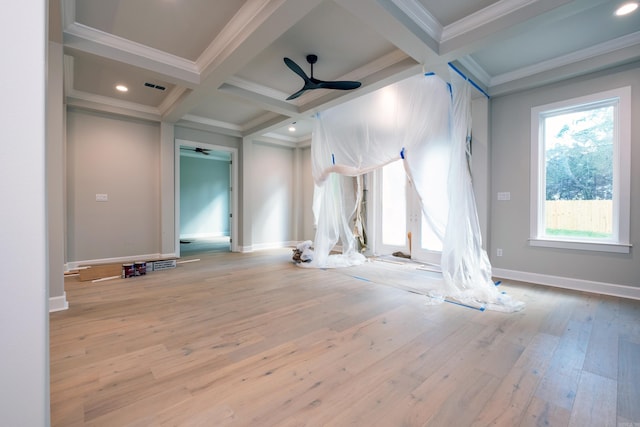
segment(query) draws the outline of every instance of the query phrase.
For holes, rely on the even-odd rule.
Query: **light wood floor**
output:
[[[424,296],[382,283],[351,274],[348,269],[320,270],[300,268],[291,263],[291,249],[244,254],[214,253],[199,256],[202,260],[140,277],[93,283],[67,279],[66,288],[70,309],[50,315],[52,426],[418,426],[640,426],[640,302],[518,283],[503,283],[500,288],[528,304],[524,311],[512,314],[476,310],[451,304],[426,306]]]

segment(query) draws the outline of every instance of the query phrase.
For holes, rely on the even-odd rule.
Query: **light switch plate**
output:
[[[108,201],[108,194],[96,194],[96,201],[100,202],[104,202]]]
[[[503,201],[511,200],[510,199],[510,192],[498,192],[497,195],[497,199]]]

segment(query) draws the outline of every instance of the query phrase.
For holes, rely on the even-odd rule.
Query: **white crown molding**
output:
[[[70,89],[66,91],[66,105],[71,106],[108,112],[141,118],[146,120],[161,121],[160,111],[156,108],[140,104],[120,100],[109,97],[87,93],[82,91],[78,91],[74,89]]]
[[[189,114],[183,116],[181,120],[186,122],[190,122],[204,125],[216,128],[226,129],[226,130],[238,132],[242,132],[242,127],[231,123],[216,120],[200,116]]]
[[[479,82],[488,87],[491,80],[491,76],[475,61],[471,55],[467,55],[462,57],[457,60],[461,65],[467,69],[469,73],[473,75]]]
[[[159,112],[164,115],[168,110],[188,92],[188,88],[181,86],[175,86],[165,98],[158,107]]]
[[[490,80],[490,87],[495,86],[531,76],[540,73],[581,61],[589,59],[618,50],[634,46],[640,44],[640,31],[628,35],[593,46],[589,47],[585,49],[544,61],[506,73],[494,76]]]
[[[442,43],[481,27],[510,14],[522,8],[538,2],[540,0],[501,0],[493,4],[444,27],[442,31],[442,37],[438,40]]]
[[[416,0],[392,0],[393,3],[424,31],[431,37],[438,42],[441,40],[443,32],[443,27],[437,19],[426,10],[425,7]]]
[[[288,96],[288,94],[275,89],[270,88],[266,86],[253,82],[247,80],[236,76],[232,76],[225,81],[226,84],[240,88],[250,92],[256,93],[267,97],[279,100],[286,99]]]
[[[252,137],[251,139],[253,142],[268,145],[284,147],[289,148],[297,148],[297,139],[293,138],[287,138],[277,134],[272,133],[268,133],[263,135]]]
[[[64,28],[64,46],[74,48],[91,53],[102,55],[108,52],[111,58],[122,62],[149,69],[157,72],[191,84],[200,84],[200,71],[196,63],[166,52],[135,42],[74,22]]]
[[[242,42],[241,38],[253,33],[257,27],[261,24],[265,16],[269,12],[263,12],[274,0],[254,0],[247,1],[227,24],[213,41],[202,53],[196,61],[196,65],[201,72],[207,69],[217,61],[222,61],[222,57],[225,52],[231,52]]]
[[[278,134],[274,132],[269,132],[264,134],[264,138],[266,138],[272,140],[284,141],[284,142],[296,144],[294,146],[300,141],[300,138],[291,136],[281,135],[283,134]],[[261,140],[260,138],[256,138],[256,140]],[[306,138],[302,138],[303,140]]]
[[[443,27],[439,21],[421,4],[416,0],[392,0],[393,3],[427,34],[439,43],[445,42],[510,14],[522,8],[535,3],[541,0],[501,0],[491,5],[448,25]]]

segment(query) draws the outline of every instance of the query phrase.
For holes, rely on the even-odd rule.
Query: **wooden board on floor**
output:
[[[118,276],[122,274],[122,264],[105,264],[103,265],[95,265],[88,268],[80,269],[79,272],[79,277],[80,281],[87,281],[94,280],[107,277]]]

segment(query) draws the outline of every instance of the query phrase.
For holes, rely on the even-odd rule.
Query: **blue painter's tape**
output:
[[[490,99],[490,96],[478,85],[472,80],[470,79],[457,68],[453,63],[449,62],[448,65],[462,77],[467,81],[475,88],[479,91],[489,99]]]
[[[403,147],[400,153],[401,158],[404,159],[405,159],[405,148]]]
[[[502,282],[500,281],[496,281],[495,284],[495,286],[499,286]]]
[[[434,76],[435,74],[435,72],[428,72],[423,75],[427,76]]]
[[[485,307],[484,306],[478,307],[474,307],[469,305],[446,299],[443,301],[453,304],[458,305],[464,307],[469,308],[480,311],[485,311]]]
[[[335,165],[335,156],[332,152],[332,164]]]
[[[351,277],[355,278],[356,279],[368,282],[371,282],[371,280],[358,276],[352,275]]]

